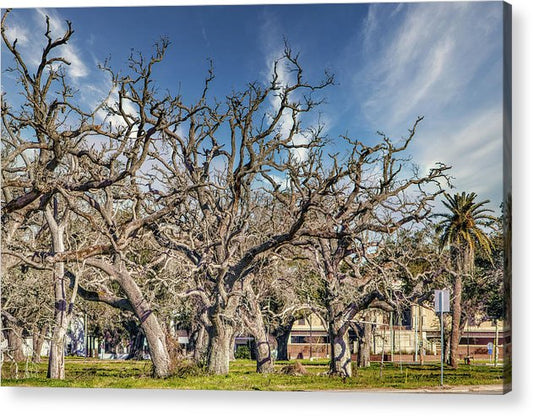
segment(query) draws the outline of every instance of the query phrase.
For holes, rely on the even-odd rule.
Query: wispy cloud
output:
[[[6,32],[7,38],[11,41],[17,40],[18,45],[26,45],[29,39],[29,31],[24,27],[20,25],[15,23],[8,26]]]
[[[61,55],[71,64],[66,67],[67,74],[75,80],[85,77],[89,75],[89,71],[78,48],[74,44],[75,40],[71,40],[61,48]],[[67,26],[56,11],[44,9],[36,9],[36,13],[35,18],[37,25],[40,29],[37,34],[41,37],[43,32],[44,34],[46,18],[48,15],[52,39],[55,39],[61,37],[66,32]]]
[[[90,39],[85,43],[76,30],[74,35],[69,39],[68,43],[60,46],[51,52],[50,57],[63,57],[69,64],[68,66],[58,61],[51,65],[55,71],[61,66],[64,70],[67,78],[67,82],[79,92],[74,98],[83,110],[89,112],[104,100],[111,88],[108,75],[97,69],[97,63],[92,50],[97,46],[91,44]],[[15,10],[7,17],[7,36],[11,41],[18,39],[17,46],[30,72],[34,74],[41,61],[42,53],[47,41],[45,34],[47,29],[46,22],[46,16],[49,20],[50,36],[52,40],[60,39],[67,30],[66,20],[61,16],[61,12],[55,9],[33,9],[22,11]],[[4,66],[9,66],[11,61],[10,56],[3,51]],[[15,94],[8,99],[13,103],[17,103],[20,98]],[[13,79],[14,74],[5,72],[6,78]],[[8,93],[12,90],[8,88]]]
[[[34,71],[40,63],[43,49],[45,45],[46,39],[44,35],[46,31],[46,18],[48,15],[50,28],[50,35],[53,40],[58,39],[66,33],[67,26],[56,10],[36,9],[32,12],[32,20],[20,17],[15,11],[8,17],[7,28],[7,37],[12,41],[17,40],[17,45],[21,53],[32,71]],[[67,75],[74,81],[88,76],[90,72],[83,59],[83,56],[76,44],[76,40],[72,39],[66,44],[61,46],[59,51],[54,51],[54,56],[62,56],[71,64],[65,67]]]
[[[467,3],[420,3],[406,6],[403,14],[391,5],[376,5],[370,9],[367,19],[365,39],[367,45],[366,64],[356,75],[355,82],[359,85],[364,84],[362,109],[367,119],[377,123],[381,126],[404,129],[405,118],[412,118],[421,113],[436,112],[452,102],[473,79],[497,48],[490,40],[498,32],[497,15],[479,16],[479,10]],[[380,36],[375,35],[374,27],[388,24],[391,29]]]
[[[265,70],[263,74],[266,83],[271,83],[274,72],[275,62],[279,60],[283,55],[284,47],[282,35],[283,31],[279,23],[272,14],[266,12],[263,21],[263,25],[261,29],[265,61]],[[302,162],[308,159],[308,150],[305,146],[310,142],[309,138],[305,135],[298,132],[292,136],[292,145],[301,147],[297,147],[291,150],[291,153],[297,162]],[[278,78],[277,80],[281,88],[294,84],[296,81],[294,73],[286,61],[279,61],[276,70]],[[299,121],[298,119],[294,120],[290,109],[285,109],[279,122],[279,133],[284,137],[289,137],[294,126],[294,123]],[[272,95],[270,99],[272,110],[275,111],[281,104],[281,97],[278,95]],[[290,100],[295,100],[294,92]]]
[[[380,129],[394,137],[402,136],[418,115],[426,116],[416,140],[414,159],[427,169],[437,160],[453,165],[452,175],[456,178],[455,185],[463,190],[477,192],[498,202],[501,198],[502,138],[501,83],[501,7],[496,3],[446,3],[405,4],[401,10],[395,5],[378,4],[370,6],[364,25],[363,41],[364,65],[353,77],[353,86],[363,119],[373,130]]]
[[[428,170],[438,162],[442,162],[452,166],[452,174],[455,178],[454,183],[458,191],[474,191],[492,200],[496,207],[501,200],[502,184],[503,152],[502,129],[503,117],[502,108],[498,106],[478,111],[470,117],[468,122],[461,121],[456,124],[452,123],[447,127],[427,129],[420,136],[416,150],[418,159],[422,160],[422,169]]]

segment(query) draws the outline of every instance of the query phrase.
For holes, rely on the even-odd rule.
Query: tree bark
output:
[[[52,338],[50,344],[50,348],[48,366],[47,377],[53,379],[58,379],[62,380],[65,378],[64,343],[67,330],[65,319],[58,318],[52,334]]]
[[[327,308],[326,320],[328,325],[328,331],[330,346],[330,367],[329,374],[336,375],[343,377],[352,377],[351,353],[348,333],[349,325],[348,321],[354,314],[353,310],[350,315],[346,315],[342,303],[335,300],[329,300],[326,306]],[[338,288],[335,284],[336,280],[335,270],[329,273],[328,283],[326,286],[327,292],[330,299],[338,299]],[[329,268],[334,268],[330,264]]]
[[[209,338],[205,327],[203,323],[199,323],[198,326],[191,336],[188,348],[192,350],[192,354],[193,360],[197,363],[205,363],[206,356],[206,352],[208,347]]]
[[[234,331],[233,333],[230,341],[229,356],[230,361],[235,361],[235,342],[238,334],[237,331]]]
[[[328,327],[328,332],[330,340],[331,357],[330,362],[330,374],[345,377],[351,377],[352,375],[351,354],[349,342],[348,330],[347,326],[340,326],[340,327],[333,322],[329,322]]]
[[[138,286],[130,274],[125,271],[123,266],[116,276],[119,284],[133,307],[136,317],[140,320],[140,324],[146,338],[153,366],[153,373],[155,377],[161,378],[168,377],[171,373],[171,362],[166,344],[166,337],[164,331],[149,304],[144,297]]]
[[[48,364],[47,377],[53,379],[64,379],[65,375],[64,358],[65,338],[72,315],[73,306],[71,302],[67,301],[67,295],[65,279],[65,266],[63,262],[56,262],[53,267],[54,295],[55,299],[54,318],[54,325],[51,338]],[[57,219],[57,200],[53,199],[53,215],[51,208],[47,207],[45,214],[46,219],[50,230],[52,243],[52,251],[54,254],[64,252],[65,248],[64,241],[64,233],[66,222],[67,213],[65,213],[63,218],[59,223]]]
[[[41,354],[46,334],[48,330],[48,325],[43,325],[39,330],[36,326],[34,329],[33,336],[32,334],[33,339],[33,343],[32,362],[37,363],[41,363]]]
[[[64,263],[56,263],[54,267],[55,293],[55,297],[54,326],[50,343],[49,361],[48,366],[47,377],[53,379],[65,379],[64,357],[65,339],[71,318],[71,313],[72,305],[67,306],[66,294],[64,280],[62,277],[64,274]]]
[[[370,339],[371,335],[372,327],[370,323],[364,323],[362,329],[361,327],[361,332],[358,345],[358,349],[357,364],[359,368],[365,368],[370,366]]]
[[[277,360],[285,361],[289,360],[288,351],[288,344],[292,327],[295,319],[291,319],[290,322],[285,325],[282,325],[276,329],[275,334],[276,339],[277,343]]]
[[[269,345],[268,339],[262,337],[255,339],[256,343],[256,372],[266,374],[274,372],[274,365],[271,353],[270,343]],[[269,337],[265,332],[264,337]]]
[[[241,294],[233,294],[227,297],[218,296],[214,304],[208,308],[205,316],[207,325],[208,340],[207,355],[207,369],[209,373],[214,374],[227,375],[229,372],[230,350],[234,346],[230,344],[235,330],[235,315],[241,299]]]
[[[232,328],[219,322],[216,323],[208,329],[209,337],[207,361],[207,369],[210,374],[221,375],[227,375],[229,372],[229,351],[233,328]]]
[[[269,335],[266,329],[260,305],[256,295],[248,282],[246,286],[247,301],[250,309],[249,314],[251,316],[242,316],[248,328],[254,337],[255,341],[256,363],[256,372],[261,373],[272,373],[274,370],[274,365],[271,353],[271,347],[269,341]]]
[[[22,346],[22,337],[23,329],[14,322],[7,322],[5,328],[4,333],[6,336],[8,343],[8,347],[10,354],[16,362],[24,361],[25,357]]]
[[[458,349],[460,338],[461,305],[462,297],[462,273],[458,273],[455,279],[454,286],[453,313],[452,311],[452,325],[450,341],[450,363],[453,369],[457,369],[459,360],[458,353]]]
[[[330,333],[331,340],[332,356],[330,363],[330,373],[344,377],[351,377],[352,375],[351,355],[349,341],[348,330],[333,333],[333,337]]]
[[[138,326],[137,322],[133,321],[128,321],[127,328],[130,334],[130,347],[128,353],[127,360],[143,360],[143,349],[145,337],[142,329]]]

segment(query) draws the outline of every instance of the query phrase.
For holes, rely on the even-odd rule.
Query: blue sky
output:
[[[394,138],[405,135],[419,114],[425,116],[412,147],[413,160],[426,170],[438,161],[452,165],[456,191],[476,192],[484,199],[491,199],[491,206],[498,214],[502,191],[502,90],[502,7],[500,2],[469,2],[465,3],[393,3],[324,5],[108,8],[36,9],[15,10],[9,20],[9,38],[17,37],[22,52],[34,56],[41,49],[45,13],[51,17],[52,27],[58,35],[66,19],[71,20],[76,34],[63,53],[72,63],[68,70],[69,78],[80,91],[81,98],[89,105],[101,98],[108,85],[96,65],[110,56],[113,68],[123,68],[132,48],[149,54],[155,41],[161,36],[167,36],[172,43],[164,62],[157,70],[156,75],[161,87],[180,92],[191,101],[201,92],[209,58],[213,60],[216,77],[212,95],[221,97],[245,86],[248,81],[266,81],[272,60],[281,55],[284,36],[299,55],[310,80],[319,80],[326,69],[335,74],[336,85],[326,91],[327,103],[320,107],[320,116],[334,147],[340,134],[363,140],[376,140],[375,132],[379,130]],[[2,73],[2,85],[8,96],[14,89],[10,74]],[[9,61],[2,50],[2,70]]]

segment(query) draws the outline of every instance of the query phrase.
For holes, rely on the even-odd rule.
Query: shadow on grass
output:
[[[18,380],[10,375],[5,362],[2,371],[2,386],[28,386],[102,388],[142,388],[204,390],[248,390],[293,391],[348,390],[357,390],[381,388],[405,389],[430,388],[440,386],[440,365],[402,365],[387,363],[380,369],[380,363],[372,363],[371,367],[355,369],[353,378],[334,377],[327,375],[328,361],[301,361],[308,371],[308,375],[294,376],[279,373],[280,368],[291,362],[276,362],[276,373],[265,375],[255,373],[255,362],[250,360],[237,360],[231,363],[229,375],[211,375],[196,373],[178,375],[164,379],[151,379],[151,361],[98,360],[66,359],[66,380],[50,380],[46,378],[46,363],[36,364],[32,372],[27,374],[20,371]],[[499,384],[503,382],[503,367],[465,365],[456,370],[445,366],[444,379],[446,385],[466,385]]]

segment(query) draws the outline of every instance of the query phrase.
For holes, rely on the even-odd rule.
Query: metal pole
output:
[[[413,314],[414,316],[414,322],[415,342],[415,356],[414,358],[415,364],[418,360],[418,315],[418,311],[417,310],[418,306],[415,306],[415,310]]]
[[[308,318],[309,328],[309,358],[311,361],[312,357],[312,329],[311,316],[310,314]]]
[[[391,363],[394,364],[394,338],[393,319],[393,312],[390,312],[389,327],[390,325],[390,349],[391,359]]]
[[[470,329],[469,324],[470,318],[468,318],[467,321],[466,325],[467,327],[467,356],[469,360],[470,358]]]
[[[88,336],[87,327],[88,329],[87,320],[87,314],[88,313],[84,312],[84,344],[85,356],[87,359],[88,355]]]
[[[495,333],[494,352],[495,350],[494,357],[494,366],[497,366],[497,363],[499,358],[498,345],[499,341],[498,326],[498,322],[496,318],[495,322],[496,330],[495,329]]]
[[[420,356],[419,356],[421,366],[424,362],[425,348],[424,344],[423,329],[423,325],[422,310],[420,305],[418,305],[418,325],[419,329],[420,349]]]
[[[398,344],[399,358],[400,368],[400,372],[403,372],[402,359],[401,340],[402,332],[401,317],[399,312],[398,311],[398,316],[397,318],[399,330],[398,331]]]
[[[385,325],[383,325],[382,328],[382,343],[381,360],[379,377],[380,379],[382,378],[382,374],[384,363],[385,344]]]
[[[444,356],[444,346],[443,325],[443,293],[441,290],[439,293],[440,312],[441,328],[441,370],[440,385],[443,386],[443,378]]]

